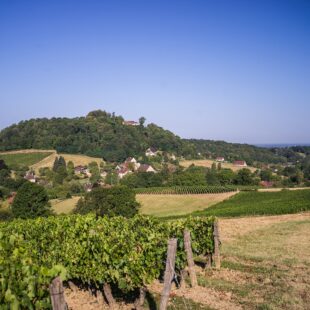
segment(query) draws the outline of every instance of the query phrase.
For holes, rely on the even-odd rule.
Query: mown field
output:
[[[3,159],[7,165],[11,167],[26,166],[31,166],[41,161],[45,158],[49,156],[54,153],[52,151],[38,152],[34,151],[34,152],[24,152],[11,153],[13,152],[7,153],[0,153],[0,159]]]
[[[54,199],[50,200],[51,205],[53,210],[56,214],[69,214],[75,207],[80,197],[78,196],[67,199]]]
[[[310,212],[301,214],[227,219],[220,219],[220,234],[222,245],[222,270],[207,271],[205,275],[201,275],[199,279],[200,285],[206,288],[205,293],[209,295],[209,306],[214,309],[309,309],[310,289]],[[223,304],[216,300],[216,296],[221,297]]]
[[[46,150],[26,149],[22,150],[5,152],[0,153],[0,159],[3,159],[7,165],[12,166],[28,166],[34,170],[35,170],[37,174],[39,169],[45,167],[52,167],[56,156],[62,156],[65,158],[66,162],[71,161],[73,162],[75,166],[80,165],[87,165],[91,162],[96,161],[99,165],[103,161],[101,158],[86,156],[87,155],[67,154],[57,154],[55,150]]]
[[[192,212],[205,209],[219,202],[229,198],[236,194],[236,192],[231,192],[227,193],[212,194],[190,195],[161,195],[157,194],[153,195],[136,195],[137,199],[141,206],[140,212],[143,214],[152,215],[160,217],[188,214]]]
[[[212,167],[212,164],[216,161],[209,159],[203,159],[201,160],[186,160],[180,161],[180,165],[186,168],[193,164],[196,166],[200,166],[210,168]],[[222,168],[228,168],[234,170],[232,171],[237,171],[244,168],[248,168],[253,172],[258,168],[250,167],[252,166],[244,167],[239,167],[235,166],[231,163],[227,163],[223,162],[225,163],[221,163]],[[218,164],[217,161],[216,164]]]
[[[84,155],[67,154],[59,153],[61,154],[52,153],[52,154],[41,161],[36,163],[30,167],[36,171],[37,171],[41,168],[46,167],[52,168],[54,161],[56,156],[63,156],[66,162],[72,161],[74,165],[75,166],[82,165],[84,166],[89,164],[90,163],[95,161],[99,164],[103,161],[101,158],[91,157]]]
[[[296,190],[294,191],[284,190],[279,192],[241,192],[230,199],[219,203],[203,211],[194,212],[193,215],[209,216],[212,215],[220,217],[233,217],[244,216],[267,215],[289,214],[301,212],[310,210],[310,190]]]

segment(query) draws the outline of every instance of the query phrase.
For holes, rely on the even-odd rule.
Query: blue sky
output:
[[[28,118],[60,116],[72,117],[86,115],[90,110],[101,109],[135,120],[141,116],[184,137],[214,139],[246,143],[310,143],[310,0],[213,1],[151,0],[135,1],[74,0],[48,1],[0,0],[0,129]]]

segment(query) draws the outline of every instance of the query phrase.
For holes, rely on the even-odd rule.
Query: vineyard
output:
[[[168,195],[173,195],[177,194],[178,195],[199,194],[205,194],[233,192],[238,190],[235,186],[177,186],[175,187],[157,187],[143,188],[139,188],[135,189],[136,194],[145,194],[152,195],[156,194],[161,195],[163,194]]]
[[[108,218],[104,217],[98,218],[92,215],[83,216],[75,215],[71,216],[40,218],[33,220],[16,220],[12,222],[0,224],[0,304],[12,309],[24,308],[31,309],[44,309],[50,307],[48,288],[53,278],[59,274],[63,280],[74,279],[101,289],[105,284],[109,284],[124,292],[134,291],[159,278],[164,271],[167,247],[167,240],[172,237],[177,238],[176,272],[181,271],[186,265],[186,255],[184,250],[183,233],[185,228],[191,232],[193,255],[207,255],[213,252],[214,245],[213,232],[215,218],[189,218],[177,221],[161,223],[155,219],[143,216],[137,216],[131,219],[127,219],[120,217]]]
[[[310,210],[310,190],[306,189],[302,190],[296,190],[294,191],[284,190],[276,192],[242,192],[227,200],[221,202],[202,211],[194,212],[193,215],[198,216],[236,217],[243,216],[269,215],[292,214]]]

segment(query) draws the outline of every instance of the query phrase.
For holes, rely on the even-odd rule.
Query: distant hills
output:
[[[203,157],[215,158],[217,156],[223,156],[230,161],[239,159],[246,160],[248,164],[255,164],[256,162],[281,163],[288,161],[287,152],[276,148],[265,148],[244,144],[229,143],[222,141],[187,139],[182,139],[173,133],[152,123],[146,126],[144,124],[145,119],[141,117],[138,122],[126,122],[123,117],[100,110],[89,112],[86,117],[68,118],[44,118],[32,119],[9,126],[0,132],[0,151],[24,149],[54,149],[61,153],[82,154],[95,157],[100,157],[106,160],[119,162],[130,156],[143,156],[147,147],[153,147],[165,152],[172,153],[180,157],[191,159]],[[289,154],[292,155],[292,148],[287,148]]]

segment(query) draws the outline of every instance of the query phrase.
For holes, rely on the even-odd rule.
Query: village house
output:
[[[93,188],[93,185],[90,183],[86,183],[84,186],[85,191],[87,192],[91,192]]]
[[[133,169],[134,171],[138,170],[141,164],[134,158],[132,157],[128,157],[130,158],[127,158],[125,162],[121,166],[121,168],[126,168],[130,170],[131,170]]]
[[[241,160],[238,160],[234,161],[233,165],[237,167],[247,167],[247,165],[245,161]]]
[[[139,169],[138,171],[141,172],[151,172],[155,173],[156,171],[153,167],[147,164],[142,164]]]
[[[28,171],[24,177],[24,179],[25,179],[31,182],[32,183],[36,183],[37,181],[37,177],[36,177],[34,172],[32,171]]]
[[[121,179],[125,176],[130,173],[132,173],[129,169],[125,168],[121,168],[123,169],[117,171],[117,174],[120,179]]]
[[[74,169],[74,173],[77,174],[86,174],[87,167],[86,166],[78,165],[80,166],[76,166]]]
[[[216,160],[218,162],[224,162],[225,160],[225,158],[223,157],[217,157]]]
[[[11,192],[7,200],[10,205],[14,202],[15,197],[17,193],[15,192]]]
[[[100,175],[103,179],[104,178],[106,177],[108,173],[106,171],[102,170],[100,171]]]
[[[274,183],[275,182],[269,181],[262,181],[261,180],[260,185],[266,188],[268,188],[273,187]]]
[[[123,125],[130,126],[137,126],[140,124],[138,122],[132,121],[123,121]]]
[[[151,157],[156,156],[158,152],[156,148],[151,147],[147,149],[145,153],[145,156]]]

